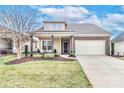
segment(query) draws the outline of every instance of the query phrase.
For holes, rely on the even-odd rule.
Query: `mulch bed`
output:
[[[47,59],[45,58],[39,58],[27,57],[23,57],[20,59],[18,59],[5,63],[7,65],[18,64],[26,62],[35,61],[42,61],[46,60],[55,61],[73,61],[77,59],[66,58],[59,56],[56,57]]]

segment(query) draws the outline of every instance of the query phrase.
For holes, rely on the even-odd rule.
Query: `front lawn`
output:
[[[50,88],[48,87],[56,88],[60,87],[61,88],[73,88],[91,87],[91,86],[86,77],[82,69],[77,61],[41,61],[33,61],[20,64],[12,65],[6,65],[3,63],[9,62],[7,61],[14,60],[16,57],[14,55],[10,55],[12,56],[0,57],[0,87],[4,87],[2,88],[9,87],[14,87],[19,88],[17,87],[24,88]]]
[[[124,61],[124,57],[115,57],[117,58]]]

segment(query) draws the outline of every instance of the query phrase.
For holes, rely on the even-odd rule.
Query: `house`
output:
[[[11,44],[3,34],[2,34],[4,30],[1,26],[0,28],[0,53],[4,50],[10,50],[11,48]]]
[[[41,49],[39,50],[49,52],[54,52],[55,49],[59,54],[64,54],[75,53],[75,55],[109,55],[110,53],[110,38],[111,34],[107,31],[103,29],[96,25],[92,24],[85,23],[83,24],[71,24],[64,21],[44,21],[43,23],[43,27],[33,32],[33,37],[37,37],[38,38],[37,45],[37,49]]]
[[[124,32],[121,33],[121,34],[116,37],[112,40],[113,45],[113,49],[114,55],[123,56],[124,56]]]
[[[85,23],[83,24],[71,24],[64,21],[44,21],[43,24],[42,28],[32,32],[31,34],[33,34],[33,41],[32,48],[33,46],[33,51],[37,51],[38,48],[41,51],[49,52],[53,52],[56,50],[58,54],[70,54],[72,53],[76,55],[109,55],[110,53],[110,38],[111,34],[107,31],[97,26],[97,25]],[[14,53],[16,49],[14,42],[14,40],[10,39],[13,41],[9,42],[7,39],[7,38],[1,35],[0,38],[0,50],[7,49],[11,49]],[[22,46],[22,51],[24,52],[26,46],[27,46],[29,51],[30,51],[31,47],[31,41],[29,36],[27,40],[28,41],[23,41]],[[2,31],[1,29],[0,31]]]
[[[16,53],[17,52],[16,49],[17,51],[16,47],[16,43],[15,45],[16,42],[13,38],[13,34],[10,32],[9,34],[9,29],[5,27],[1,26],[0,27],[0,55],[2,51],[3,52],[6,52],[4,51]],[[21,45],[22,47],[21,48],[23,53],[25,51],[25,47],[28,46],[28,51],[30,51],[30,36],[28,33],[26,37],[25,35],[25,40],[20,41],[22,42]],[[36,47],[35,47],[37,40],[34,36],[33,41],[34,48],[33,46],[33,51],[37,51]],[[9,35],[4,35],[7,34]]]

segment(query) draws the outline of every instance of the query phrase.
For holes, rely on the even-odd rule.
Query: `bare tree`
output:
[[[29,39],[29,33],[36,29],[38,27],[37,22],[38,24],[37,19],[37,13],[34,11],[30,9],[32,8],[25,6],[11,6],[10,8],[6,10],[4,9],[2,10],[1,8],[0,13],[0,18],[1,26],[5,28],[4,32],[4,36],[9,40],[11,41],[12,39],[14,43],[15,41],[15,46],[17,50],[17,58],[20,59],[21,57],[21,49],[22,45],[21,47],[23,41],[27,39]]]

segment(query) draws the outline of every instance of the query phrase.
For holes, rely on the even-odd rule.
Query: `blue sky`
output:
[[[68,6],[56,5],[47,5],[45,6],[18,6],[19,8],[23,7],[30,8],[30,9],[35,11],[36,12],[38,16],[38,20],[37,20],[42,26],[42,21],[47,20],[63,20],[68,22],[69,23],[92,23],[97,25],[107,30],[112,33],[112,37],[114,37],[118,35],[119,34],[124,31],[124,6],[114,5],[79,5]],[[0,6],[0,9],[8,9],[13,6]],[[25,11],[24,9],[23,11]]]

